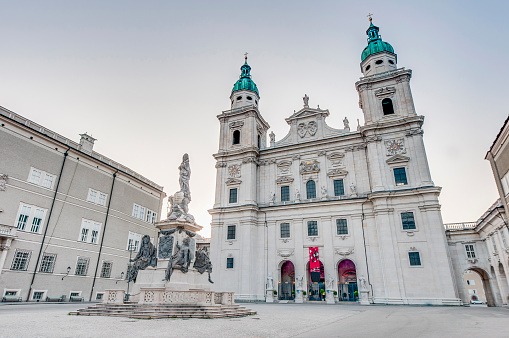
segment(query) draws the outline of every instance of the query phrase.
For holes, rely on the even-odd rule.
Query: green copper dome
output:
[[[251,68],[247,63],[247,56],[245,62],[245,63],[241,68],[241,75],[239,79],[234,85],[232,90],[232,94],[237,91],[243,90],[247,90],[255,92],[259,97],[259,93],[256,84],[252,81],[250,73]]]
[[[366,32],[368,36],[368,45],[363,51],[361,55],[361,60],[363,61],[369,56],[381,52],[389,52],[395,54],[393,47],[389,43],[382,41],[381,37],[378,33],[379,27],[373,25],[370,18],[370,26]]]

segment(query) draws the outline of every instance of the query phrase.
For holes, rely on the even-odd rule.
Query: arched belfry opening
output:
[[[240,139],[241,135],[239,130],[235,130],[233,133],[233,144],[240,144]]]
[[[385,115],[389,115],[394,114],[394,110],[392,101],[390,98],[386,98],[382,100],[382,104],[383,114]]]

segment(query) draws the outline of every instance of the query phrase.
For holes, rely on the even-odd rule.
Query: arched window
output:
[[[258,144],[258,148],[261,148],[261,137],[259,134],[257,140]]]
[[[386,98],[382,100],[382,106],[384,115],[387,115],[394,114],[394,110],[392,102],[392,100],[388,98]]]
[[[240,144],[240,132],[239,130],[235,130],[233,133],[233,144]]]
[[[316,185],[314,181],[312,180],[311,180],[306,183],[306,187],[307,199],[311,199],[316,198]]]

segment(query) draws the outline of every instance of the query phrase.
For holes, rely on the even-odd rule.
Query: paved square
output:
[[[101,317],[69,316],[67,312],[75,310],[88,304],[40,304],[0,305],[1,337],[186,337],[384,337],[462,337],[466,336],[507,337],[509,324],[509,308],[463,307],[372,306],[309,304],[260,304],[245,304],[259,314],[243,318],[221,319],[174,319],[140,320],[117,317]]]

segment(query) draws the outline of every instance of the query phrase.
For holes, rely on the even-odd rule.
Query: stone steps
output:
[[[80,309],[74,312],[70,312],[71,315],[100,316],[114,316],[134,318],[145,319],[170,318],[220,318],[241,317],[255,314],[257,313],[237,305],[222,305],[212,306],[190,305],[149,305],[127,304],[122,305],[112,304],[97,304],[84,309]]]

